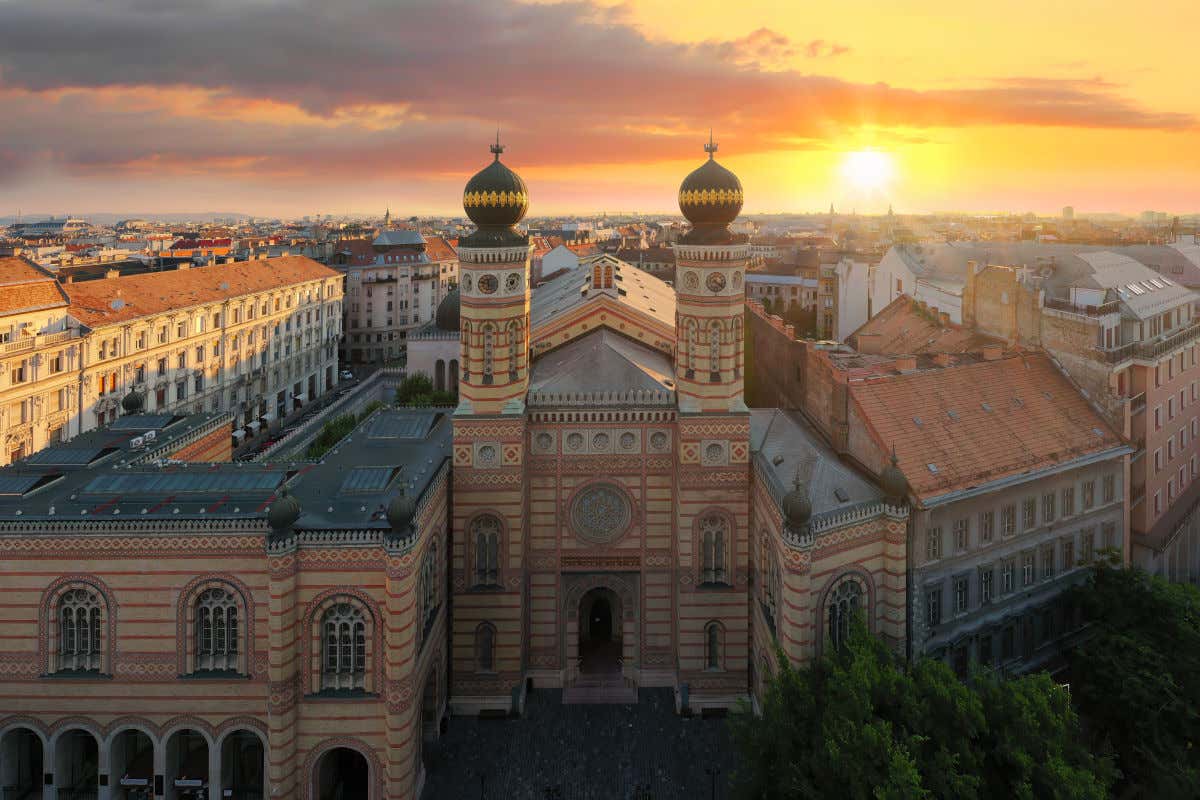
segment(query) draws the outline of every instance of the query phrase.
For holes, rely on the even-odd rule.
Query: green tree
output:
[[[458,402],[456,393],[442,390],[435,390],[431,380],[426,374],[418,372],[404,379],[398,388],[396,394],[396,404],[403,406],[421,407],[440,406],[455,406]]]
[[[1076,591],[1076,599],[1082,606],[1091,635],[1070,654],[1071,689],[1095,748],[1111,747],[1124,777],[1121,788],[1129,796],[1164,798],[1196,798],[1200,790],[1200,589],[1188,584],[1174,584],[1136,568],[1125,568],[1103,563],[1094,569],[1087,585]]]
[[[744,707],[730,722],[743,764],[734,777],[741,797],[751,800],[785,800],[828,797],[881,800],[917,798],[1105,798],[1113,779],[1112,764],[1085,749],[1066,693],[1045,674],[1007,681],[987,671],[974,674],[971,683],[960,682],[945,664],[927,659],[907,666],[859,624],[842,648],[807,666],[793,669],[781,654],[778,675],[767,683],[759,718]]]

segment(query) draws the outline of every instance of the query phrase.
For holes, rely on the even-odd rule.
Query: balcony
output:
[[[1200,337],[1200,321],[1199,321],[1165,338],[1146,342],[1136,342],[1109,349],[1098,348],[1094,351],[1099,359],[1109,364],[1118,363],[1133,358],[1153,361],[1163,355],[1188,344]]]
[[[26,336],[10,342],[0,343],[0,355],[8,355],[35,350],[79,338],[79,329],[68,329],[57,333]]]
[[[1130,415],[1135,416],[1145,411],[1146,407],[1146,402],[1145,391],[1129,398],[1130,410]]]
[[[1044,302],[1045,307],[1083,316],[1096,317],[1119,313],[1120,309],[1119,301],[1111,301],[1098,306],[1088,305],[1078,305],[1066,300],[1051,298],[1046,298]]]

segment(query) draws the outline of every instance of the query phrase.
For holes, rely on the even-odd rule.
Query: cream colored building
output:
[[[6,463],[38,451],[48,444],[114,421],[121,412],[121,400],[132,392],[142,395],[145,411],[177,413],[228,411],[234,416],[234,439],[252,437],[337,384],[337,346],[342,324],[342,279],[339,273],[302,256],[275,258],[60,284],[19,259],[8,265],[28,277],[24,284],[0,284],[5,306],[15,311],[0,324],[10,340],[0,346],[7,362],[1,382],[5,446],[0,463]],[[21,302],[37,302],[48,307],[20,309]]]

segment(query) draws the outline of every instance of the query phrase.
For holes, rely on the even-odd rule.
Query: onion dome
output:
[[[445,296],[438,306],[435,313],[435,325],[439,330],[456,333],[460,332],[460,319],[461,299],[460,290],[456,288]]]
[[[301,515],[302,508],[298,500],[283,487],[279,491],[275,500],[270,506],[267,516],[269,525],[274,533],[282,533],[291,528]]]
[[[798,467],[791,490],[782,500],[782,510],[785,523],[788,527],[798,530],[803,529],[808,525],[812,515],[812,505],[806,488],[800,477],[800,472]]]
[[[135,390],[132,390],[122,399],[121,404],[123,411],[126,415],[133,415],[142,413],[144,409],[145,398],[144,394]]]
[[[736,219],[741,210],[743,202],[743,188],[737,176],[714,160],[714,155],[718,147],[712,140],[710,132],[710,141],[704,148],[710,159],[686,177],[680,186],[679,195],[679,206],[681,211],[694,228],[711,227],[725,227]]]
[[[408,530],[414,518],[416,509],[416,501],[408,495],[402,486],[400,492],[395,496],[387,507],[386,514],[388,521],[394,532],[400,533]]]
[[[464,189],[463,206],[468,217],[480,228],[511,228],[523,218],[528,209],[528,193],[525,183],[519,176],[500,161],[500,156],[504,150],[497,133],[497,141],[490,149],[494,156],[494,161],[471,178]]]
[[[893,444],[892,454],[889,465],[884,468],[880,474],[880,484],[888,499],[901,504],[906,500],[908,492],[908,486],[906,478],[898,466],[898,461]]]

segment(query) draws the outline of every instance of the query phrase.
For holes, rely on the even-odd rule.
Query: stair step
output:
[[[564,704],[636,704],[638,700],[637,690],[623,685],[604,686],[600,687],[576,685],[563,690],[562,700]]]

